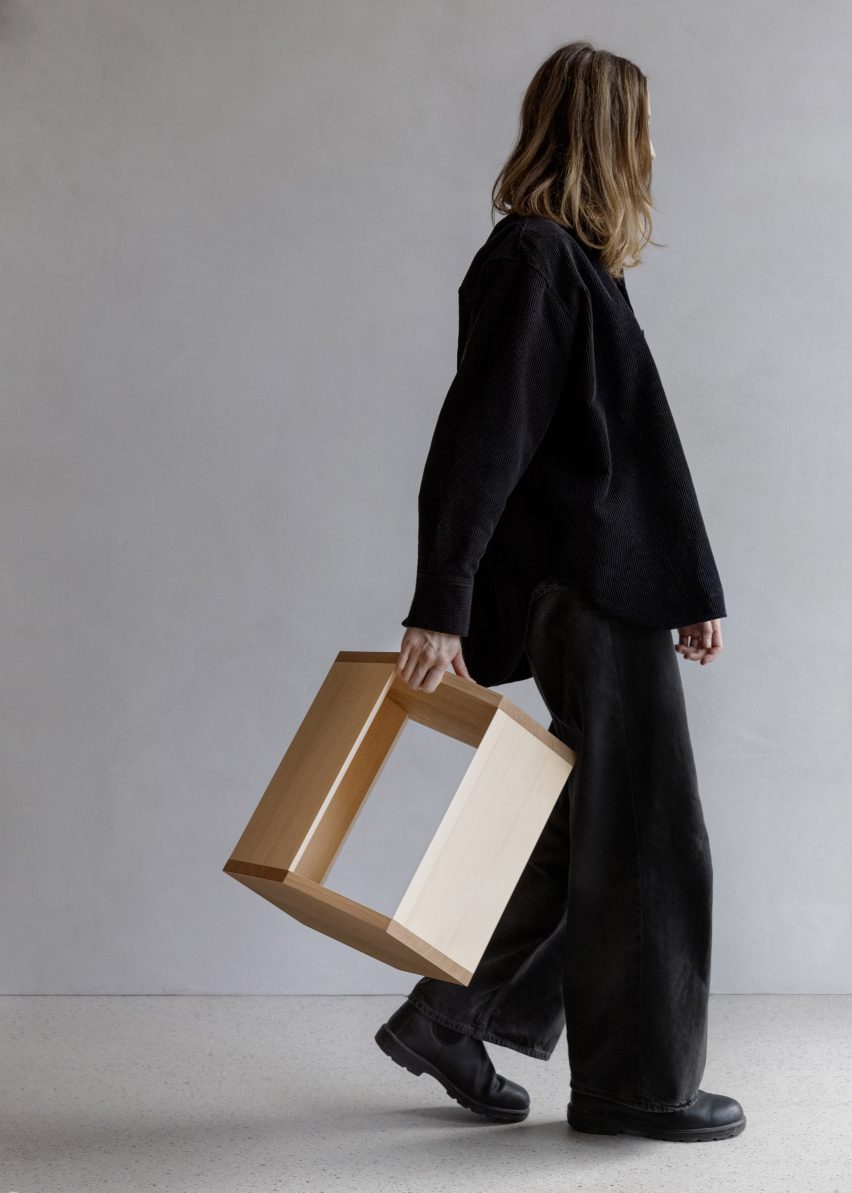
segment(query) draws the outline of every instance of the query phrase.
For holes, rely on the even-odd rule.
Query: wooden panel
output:
[[[401,677],[396,678],[389,692],[388,698],[398,703],[412,719],[438,732],[472,746],[478,747],[502,699],[499,695],[471,681],[447,672],[433,693],[411,689]]]
[[[569,768],[575,766],[577,757],[576,752],[547,729],[522,709],[510,701],[507,697],[503,697],[500,707],[502,712],[508,715],[531,735],[546,745],[552,751],[569,764]]]
[[[403,707],[411,718],[445,735],[478,747],[498,708],[572,765],[576,762],[575,752],[507,697],[448,671],[443,676],[434,694],[410,689],[399,676],[389,690],[389,697]]]
[[[302,849],[295,855],[291,869],[304,877],[320,883],[324,880],[357,819],[395,744],[408,719],[405,709],[386,698],[379,707],[345,773],[316,818],[304,841]]]
[[[397,651],[381,652],[365,652],[340,650],[337,654],[335,661],[361,663],[380,663],[388,665],[393,669],[399,656]]]
[[[572,764],[500,709],[495,715],[393,918],[464,968],[474,971],[547,819],[572,769]]]
[[[315,832],[369,729],[393,680],[393,667],[381,662],[358,665],[335,660],[232,853],[233,858],[291,870]],[[334,827],[344,836],[347,830],[345,809],[356,815],[360,802],[351,782],[335,812]],[[377,744],[392,720],[384,722],[371,744]],[[369,781],[369,765],[358,771],[362,779]],[[333,850],[333,842],[325,838],[322,849]]]
[[[442,956],[433,946],[418,938],[409,929],[393,923],[388,917],[297,874],[285,873],[282,878],[260,877],[255,874],[238,872],[239,863],[229,863],[225,869],[238,881],[306,925],[398,969],[411,973],[434,977],[463,985],[470,981],[471,972]]]

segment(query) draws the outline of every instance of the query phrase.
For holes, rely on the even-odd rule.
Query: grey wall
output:
[[[303,928],[220,871],[338,649],[397,650],[414,580],[417,483],[434,420],[454,370],[457,283],[489,229],[489,188],[514,135],[520,96],[535,67],[557,44],[581,36],[634,58],[650,76],[658,242],[627,281],[677,418],[728,597],[724,655],[707,669],[681,662],[715,874],[714,991],[840,992],[852,990],[850,720],[852,714],[850,300],[849,13],[828,2],[684,4],[647,3],[369,2],[179,0],[5,0],[0,6],[2,485],[2,798],[0,937],[3,992],[405,992],[415,980]],[[467,751],[409,726],[334,874],[339,889],[391,910],[466,761]],[[505,691],[546,724],[546,711],[530,681]]]

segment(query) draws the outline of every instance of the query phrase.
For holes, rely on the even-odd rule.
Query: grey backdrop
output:
[[[514,137],[520,96],[535,67],[558,44],[581,36],[637,60],[651,80],[657,241],[627,281],[675,412],[727,594],[724,653],[710,668],[681,664],[715,868],[714,992],[850,992],[852,817],[850,810],[852,413],[850,395],[850,14],[831,2],[682,4],[648,3],[370,2],[179,0],[6,0],[0,5],[2,469],[2,988],[5,993],[406,992],[414,980],[295,923],[220,871],[338,649],[397,650],[415,576],[416,492],[432,426],[454,370],[457,283],[490,228],[489,188]],[[409,726],[332,875],[337,889],[391,910],[470,753]],[[531,681],[504,690],[541,720],[547,715]]]

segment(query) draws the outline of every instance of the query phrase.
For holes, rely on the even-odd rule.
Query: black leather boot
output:
[[[569,1125],[579,1131],[601,1134],[627,1134],[672,1141],[701,1141],[726,1139],[737,1135],[745,1129],[746,1121],[742,1106],[734,1098],[699,1090],[697,1100],[690,1106],[672,1111],[649,1111],[614,1102],[604,1098],[573,1090],[567,1108],[567,1117]]]
[[[466,1034],[460,1034],[443,1027],[406,1000],[377,1031],[375,1039],[380,1048],[397,1063],[415,1075],[426,1073],[434,1077],[460,1105],[495,1121],[516,1122],[525,1119],[529,1112],[530,1096],[522,1086],[496,1073],[483,1042]]]

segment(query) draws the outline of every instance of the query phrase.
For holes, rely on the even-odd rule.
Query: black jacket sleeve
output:
[[[563,300],[534,266],[523,260],[496,256],[483,264],[466,312],[466,332],[457,363],[457,370],[439,414],[425,465],[418,497],[419,523],[416,585],[409,613],[401,624],[462,636],[468,633],[475,572],[507,501],[540,444],[568,382],[569,362],[575,322]],[[461,314],[465,300],[460,289]]]

